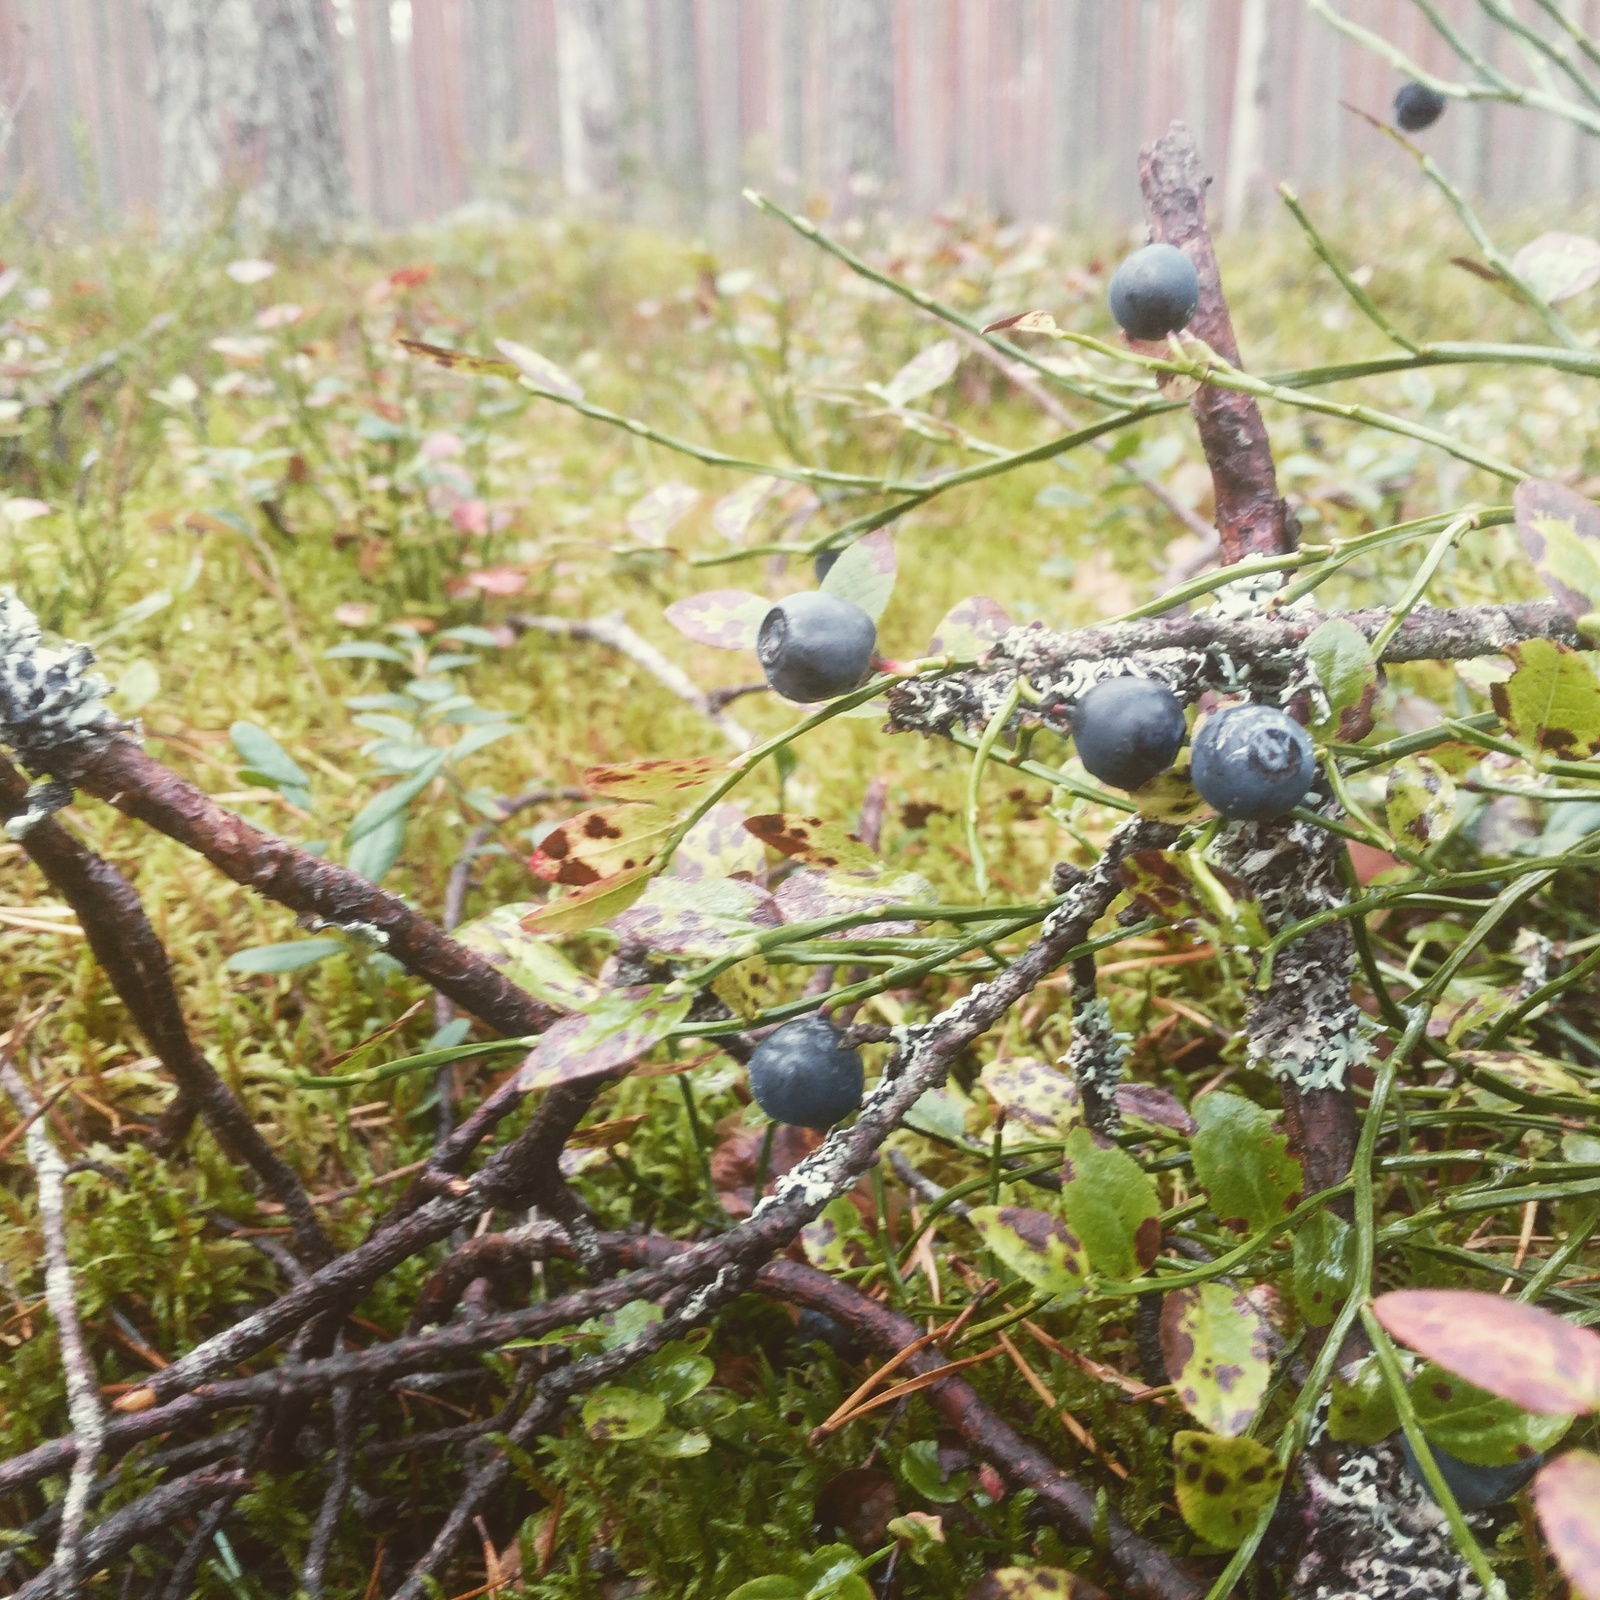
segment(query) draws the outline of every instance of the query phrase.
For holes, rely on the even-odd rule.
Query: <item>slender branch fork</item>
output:
[[[698,1241],[601,1236],[559,1171],[560,1154],[606,1080],[549,1089],[519,1133],[493,1146],[496,1129],[526,1098],[512,1080],[441,1137],[423,1171],[363,1241],[338,1251],[303,1186],[193,1042],[161,943],[127,880],[41,811],[41,791],[70,785],[198,852],[228,878],[316,923],[360,931],[455,1006],[509,1040],[543,1033],[558,1016],[394,895],[248,824],[147,755],[108,717],[25,717],[10,708],[0,736],[42,785],[0,757],[0,816],[80,919],[95,954],[178,1091],[157,1142],[171,1149],[198,1115],[290,1219],[295,1250],[285,1292],[155,1372],[106,1416],[77,1325],[65,1239],[61,1161],[15,1064],[0,1063],[0,1083],[18,1109],[37,1186],[50,1300],[67,1368],[72,1432],[0,1463],[0,1497],[66,1476],[66,1494],[28,1528],[53,1559],[17,1591],[33,1600],[69,1595],[140,1542],[184,1524],[197,1528],[168,1580],[181,1588],[207,1541],[313,1407],[326,1400],[333,1425],[332,1461],[300,1578],[308,1594],[323,1592],[333,1538],[353,1485],[363,1419],[406,1378],[467,1368],[476,1354],[554,1332],[645,1298],[664,1312],[635,1343],[603,1354],[523,1362],[500,1415],[438,1436],[459,1443],[497,1429],[512,1446],[492,1445],[394,1595],[414,1600],[441,1578],[512,1471],[513,1454],[560,1426],[571,1400],[710,1318],[748,1289],[828,1312],[887,1356],[920,1342],[924,1332],[845,1283],[780,1258],[805,1225],[879,1163],[884,1142],[960,1054],[1044,980],[1068,967],[1076,1031],[1070,1057],[1094,1125],[1114,1130],[1119,1051],[1098,1028],[1094,928],[1120,894],[1127,857],[1173,846],[1180,829],[1136,814],[1120,825],[1093,868],[1066,882],[1030,946],[925,1023],[906,1029],[860,1115],[780,1179],[747,1220]],[[975,729],[1007,730],[998,706],[1048,722],[1053,696],[1107,664],[1150,670],[1199,689],[1225,657],[1292,679],[1320,614],[1305,606],[1315,576],[1350,560],[1355,548],[1297,550],[1255,397],[1246,386],[1202,381],[1191,404],[1217,487],[1218,543],[1231,574],[1190,582],[1138,616],[1073,633],[1015,629],[980,663],[898,675],[889,697],[894,730],[958,738]],[[1398,1066],[1423,1036],[1409,1020],[1362,1123],[1345,1067],[1360,1059],[1351,990],[1357,950],[1339,869],[1346,827],[1334,792],[1320,791],[1302,816],[1281,823],[1232,825],[1215,844],[1258,893],[1276,957],[1246,1022],[1253,1046],[1285,1071],[1285,1107],[1312,1189],[1351,1209],[1370,1279],[1374,1241],[1372,1178],[1376,1122]],[[923,1391],[940,1414],[1075,1541],[1101,1547],[1129,1593],[1155,1600],[1196,1600],[1206,1585],[1011,1430],[953,1373]],[[1386,661],[1479,656],[1537,637],[1588,649],[1567,613],[1551,604],[1347,613]],[[1205,181],[1189,134],[1178,126],[1142,154],[1140,173],[1151,232],[1191,253],[1203,287],[1195,330],[1239,377],[1240,360],[1204,218]],[[540,1216],[524,1228],[459,1245],[422,1289],[407,1334],[360,1351],[335,1347],[344,1316],[387,1274],[494,1212],[534,1207]],[[557,1297],[475,1320],[446,1320],[470,1281],[542,1253],[577,1259],[587,1280]],[[747,732],[621,624],[528,617],[523,626],[580,635],[622,649],[746,750]],[[168,1478],[97,1521],[91,1515],[137,1442],[194,1431],[221,1412],[246,1411],[248,1425],[157,1452]],[[1176,607],[1227,580],[1288,573],[1300,566],[1312,573],[1278,593],[1278,608],[1185,615]],[[1279,1451],[1289,1461],[1361,1311],[1358,1287],[1318,1358]],[[1227,1594],[1266,1528],[1268,1512],[1211,1593]],[[919,1347],[903,1363],[911,1379],[934,1373],[949,1357]],[[234,1375],[288,1340],[278,1365]],[[1440,535],[1448,518],[1411,531]]]

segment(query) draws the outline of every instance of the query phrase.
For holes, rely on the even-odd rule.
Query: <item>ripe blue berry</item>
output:
[[[1109,288],[1110,309],[1117,323],[1132,338],[1149,341],[1162,339],[1184,327],[1196,312],[1199,296],[1199,280],[1191,259],[1181,250],[1164,242],[1145,246],[1124,260],[1113,275]]]
[[[1280,816],[1296,806],[1310,788],[1316,769],[1311,743],[1303,728],[1279,708],[1257,704],[1242,704],[1220,711],[1201,724],[1194,738],[1191,765],[1191,782],[1203,798],[1226,818],[1260,821]]]
[[[795,1330],[795,1341],[802,1346],[815,1342],[823,1344],[842,1360],[855,1360],[862,1352],[854,1334],[845,1326],[826,1314],[807,1308],[800,1311]]]
[[[787,596],[768,612],[758,632],[757,653],[770,687],[784,697],[802,704],[830,699],[859,686],[868,673],[876,640],[876,627],[871,617],[854,603],[818,590]]]
[[[1071,705],[1068,715],[1079,757],[1087,770],[1104,783],[1125,790],[1135,789],[1171,765],[1187,731],[1181,703],[1169,689],[1153,679],[1141,676],[1118,676],[1101,680]]]
[[[1412,81],[1402,85],[1394,98],[1394,114],[1397,125],[1405,131],[1421,131],[1437,121],[1446,109],[1447,97],[1420,83]]]
[[[1526,1460],[1502,1466],[1479,1466],[1465,1461],[1429,1441],[1432,1453],[1442,1476],[1463,1511],[1477,1511],[1508,1501],[1532,1479],[1543,1461],[1543,1455],[1535,1455]],[[1428,1489],[1426,1478],[1408,1439],[1402,1434],[1400,1442],[1407,1469],[1418,1484]]]
[[[761,1109],[776,1121],[825,1131],[860,1106],[864,1083],[863,1064],[858,1050],[841,1048],[832,1022],[814,1013],[781,1026],[759,1044],[750,1058],[748,1072],[751,1091]]]

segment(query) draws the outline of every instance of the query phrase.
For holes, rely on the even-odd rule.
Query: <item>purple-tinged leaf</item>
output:
[[[865,535],[843,550],[822,581],[821,590],[838,598],[852,602],[876,621],[884,613],[894,588],[897,567],[892,534],[881,529]]]
[[[626,526],[641,544],[662,547],[670,533],[699,500],[700,492],[687,484],[674,479],[656,486],[637,501],[626,514]]]
[[[766,859],[763,845],[747,829],[748,814],[741,805],[724,801],[711,808],[686,835],[673,856],[672,877],[688,881],[731,877],[737,874],[753,878],[762,872]]]
[[[1600,1334],[1571,1325],[1549,1311],[1491,1294],[1465,1290],[1400,1290],[1377,1297],[1373,1304],[1375,1314],[1391,1335],[1454,1374],[1529,1411],[1547,1414],[1576,1414],[1600,1408]]]
[[[1192,1137],[1197,1126],[1193,1117],[1171,1092],[1155,1085],[1125,1082],[1117,1086],[1114,1097],[1119,1110],[1127,1120],[1174,1131],[1185,1137]]]
[[[926,902],[932,895],[931,885],[918,873],[905,873],[892,878],[878,877],[870,879],[803,869],[785,878],[774,894],[785,923],[805,922],[837,916],[866,913],[887,905]],[[863,924],[826,936],[837,938],[901,937],[914,933],[914,924],[907,921],[885,921]]]
[[[1537,1513],[1547,1541],[1577,1600],[1600,1600],[1600,1457],[1585,1450],[1572,1450],[1546,1465],[1539,1473],[1532,1491]]]
[[[761,624],[772,607],[771,602],[757,595],[737,590],[713,590],[675,601],[665,609],[665,617],[679,631],[695,642],[721,649],[754,649]]]
[[[1161,1349],[1180,1402],[1209,1432],[1231,1437],[1241,1435],[1253,1419],[1265,1393],[1271,1367],[1266,1325],[1250,1299],[1213,1282],[1169,1292],[1163,1305],[1160,1326]]]
[[[781,487],[781,480],[768,476],[758,476],[746,479],[733,491],[716,502],[711,514],[712,526],[728,543],[736,545],[743,543],[750,526],[765,505]]]
[[[1556,601],[1574,620],[1600,608],[1600,507],[1568,487],[1554,481],[1531,479],[1518,484],[1512,496],[1517,528],[1525,552]]]
[[[1015,624],[1002,606],[985,596],[973,596],[959,602],[949,610],[937,626],[928,647],[929,655],[948,654],[960,659],[978,659]]]
[[[607,992],[590,1013],[561,1018],[541,1038],[525,1060],[518,1076],[518,1087],[527,1092],[608,1075],[633,1062],[653,1048],[685,1017],[694,997],[690,993],[667,999],[661,986],[645,985]]]
[[[608,924],[620,937],[662,953],[715,958],[733,951],[758,932],[781,925],[782,919],[774,898],[749,880],[734,878],[706,878],[696,881],[667,877],[654,878],[640,898]]]

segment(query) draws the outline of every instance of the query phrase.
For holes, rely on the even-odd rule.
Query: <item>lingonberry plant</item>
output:
[[[1600,788],[1600,510],[1572,486],[1503,458],[1429,404],[1391,411],[1325,391],[1365,377],[1519,365],[1593,381],[1600,361],[1555,311],[1548,252],[1484,257],[1555,343],[1428,341],[1400,332],[1287,195],[1314,248],[1394,351],[1266,377],[1245,370],[1207,230],[1199,155],[1178,126],[1140,156],[1160,315],[1116,311],[1133,345],[1024,309],[984,325],[758,195],[753,203],[863,280],[949,329],[871,397],[906,436],[977,458],[940,471],[921,453],[886,467],[793,449],[776,461],[733,456],[596,405],[550,361],[504,340],[497,358],[412,339],[413,358],[507,385],[754,485],[727,515],[749,518],[786,481],[833,513],[811,539],[730,549],[809,563],[819,588],[780,599],[732,588],[681,595],[666,613],[684,637],[754,658],[799,714],[759,742],[652,645],[591,622],[717,726],[740,753],[590,765],[577,814],[536,832],[527,865],[554,892],[442,927],[381,886],[418,797],[505,726],[459,690],[462,651],[432,652],[416,628],[368,657],[413,675],[358,705],[395,780],[330,855],[264,832],[159,763],[106,706],[86,649],[51,645],[19,599],[0,608],[0,799],[9,832],[66,902],[176,1092],[151,1142],[174,1151],[198,1116],[284,1219],[283,1285],[103,1397],[75,1299],[53,1122],[18,1066],[39,1015],[15,1023],[0,1072],[34,1178],[70,1428],[0,1462],[0,1503],[21,1507],[0,1571],[29,1600],[115,1581],[255,1593],[226,1529],[252,1517],[287,1531],[273,1560],[311,1595],[361,1581],[330,1566],[340,1528],[365,1507],[391,1526],[362,1563],[371,1593],[621,1594],[671,1544],[683,1593],[754,1600],[982,1592],[1222,1600],[1247,1575],[1294,1595],[1549,1593],[1539,1526],[1577,1593],[1600,1596],[1594,1456],[1581,1446],[1600,1397],[1590,1241],[1600,1217],[1599,1065],[1588,993]],[[401,1016],[292,1088],[331,1105],[483,1056],[522,1059],[457,1125],[443,1091],[438,1139],[399,1200],[359,1239],[336,1230],[191,1036],[163,946],[132,885],[54,815],[77,792],[100,799],[303,919],[424,979],[440,1000],[429,1049],[391,1054]],[[1154,599],[1075,631],[1017,624],[983,595],[956,604],[926,644],[895,633],[896,527],[941,495],[1056,459],[1187,405],[1210,473],[1216,548]],[[858,715],[968,763],[964,810],[937,837],[971,887],[955,899],[884,846],[881,786],[853,820],[787,797],[795,750],[823,726]],[[1281,490],[1262,405],[1427,450],[1495,493],[1375,527],[1299,517]],[[917,404],[953,376],[964,344],[1068,418],[1043,445],[1003,451]],[[1042,793],[1061,856],[1046,883],[1018,891],[994,854],[992,778]],[[1514,528],[1531,597],[1429,605],[1460,551]],[[634,1087],[671,1079],[704,1181],[688,1198],[657,1180]],[[1203,1079],[1133,1070],[1166,1049],[1168,1016],[1239,1041]],[[313,780],[259,727],[233,733],[254,778],[308,812]],[[707,1070],[755,1103],[715,1145],[703,1121]],[[462,1383],[493,1403],[413,1425],[404,1408]],[[1376,606],[1341,605],[1391,552],[1408,568]],[[642,546],[681,513],[681,495],[657,492],[632,520]],[[1203,968],[1208,1009],[1154,987],[1170,968]],[[1515,1295],[1428,1298],[1443,1274]],[[1534,1463],[1533,1513],[1499,1509]],[[769,1533],[800,1521],[814,1541],[800,1554]],[[527,803],[461,795],[492,821]],[[832,1365],[779,1379],[797,1347]],[[648,1506],[648,1538],[626,1547],[635,1498]]]

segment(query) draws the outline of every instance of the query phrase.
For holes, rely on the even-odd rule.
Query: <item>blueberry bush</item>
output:
[[[1287,225],[1216,261],[1194,142],[1178,127],[1139,154],[1149,244],[947,218],[928,230],[788,212],[767,197],[737,259],[575,221],[337,250],[242,257],[223,229],[181,257],[35,230],[7,270],[0,623],[0,934],[10,1026],[0,1051],[0,1591],[13,1594],[707,1597],[1350,1595],[1600,1595],[1600,1244],[1600,675],[1600,468],[1592,433],[1599,245],[1523,218],[1510,256],[1406,130],[1425,129],[1407,95],[1390,110],[1422,191],[1326,227],[1290,192]],[[1369,39],[1438,100],[1510,97],[1509,79],[1443,80]],[[1158,250],[1137,324],[1115,284]],[[1574,32],[1537,37],[1593,81]]]

